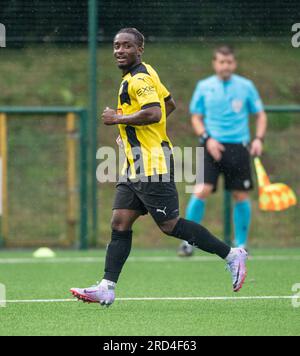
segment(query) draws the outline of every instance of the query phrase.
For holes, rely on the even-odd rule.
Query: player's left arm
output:
[[[132,98],[137,101],[140,110],[132,114],[128,115],[118,115],[114,110],[107,108],[104,111],[102,117],[105,125],[110,125],[122,124],[129,125],[148,125],[157,123],[161,120],[162,114],[161,105],[158,92],[157,91],[157,84],[150,75],[140,75],[132,78],[130,85],[129,91]]]
[[[252,142],[250,151],[251,155],[256,156],[261,156],[263,149],[263,144],[267,129],[267,116],[264,110],[262,101],[257,90],[252,82],[250,82],[249,89],[248,105],[250,114],[253,114],[256,118],[256,136]]]
[[[131,125],[135,125],[139,126],[152,124],[157,123],[160,121],[162,114],[160,106],[153,106],[141,110],[133,114],[129,115],[118,115],[115,110],[107,107],[103,112],[102,117],[103,123],[106,125],[116,125],[120,124]]]
[[[168,100],[165,99],[166,114],[167,118],[174,110],[175,112],[176,106],[176,104],[174,99],[170,95],[170,97],[166,99]]]
[[[176,109],[176,105],[175,101],[167,88],[160,82],[161,90],[162,90],[162,94],[164,98],[166,113],[166,117],[167,117]]]

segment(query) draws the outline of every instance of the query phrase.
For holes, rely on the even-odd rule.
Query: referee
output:
[[[204,185],[197,185],[186,209],[186,218],[197,223],[202,221],[205,213],[206,199],[217,190],[218,177],[223,174],[225,181],[225,189],[232,192],[235,201],[234,214],[235,246],[246,249],[251,219],[251,205],[248,192],[254,187],[251,174],[250,155],[261,156],[263,149],[263,143],[267,126],[267,118],[259,95],[252,81],[238,75],[234,74],[237,67],[237,63],[233,49],[228,46],[221,46],[214,51],[213,60],[214,75],[199,81],[194,91],[190,105],[190,109],[192,125],[201,145],[205,147],[204,166]],[[250,144],[249,114],[256,116],[256,136]],[[193,247],[184,241],[180,246],[178,253],[181,256],[190,256],[193,252]]]

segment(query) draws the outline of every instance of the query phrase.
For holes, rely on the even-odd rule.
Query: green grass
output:
[[[64,123],[58,124],[56,120],[20,118],[9,120],[9,189],[10,239],[21,241],[41,239],[50,239],[58,241],[65,238],[66,176]],[[44,46],[21,49],[5,49],[1,54],[0,105],[88,105],[88,52],[86,48]],[[216,43],[164,43],[163,45],[155,44],[147,44],[145,51],[144,60],[157,69],[163,82],[168,86],[177,103],[177,110],[170,118],[168,124],[168,133],[175,146],[195,146],[197,142],[190,125],[188,107],[191,96],[197,81],[211,74],[211,51]],[[257,41],[236,44],[239,64],[238,73],[252,79],[258,87],[265,104],[296,104],[300,102],[300,86],[299,71],[300,51],[292,47],[289,42],[277,42]],[[263,160],[273,182],[281,181],[292,186],[300,197],[300,166],[296,163],[300,154],[299,144],[300,126],[299,115],[273,114],[270,118],[270,128],[266,141],[266,151]],[[287,212],[272,214],[258,212],[257,191],[252,194],[254,202],[253,223],[251,233],[251,244],[256,247],[269,246],[300,246],[298,209],[294,208]],[[110,45],[104,45],[99,48],[98,72],[99,76],[98,109],[100,114],[105,106],[116,107],[116,97],[121,77],[112,57],[112,49]],[[103,246],[110,238],[110,223],[111,209],[114,193],[114,184],[100,184],[99,189],[99,224],[98,245]],[[142,247],[174,247],[176,242],[161,238],[161,234],[151,219],[143,218],[135,224],[136,245]],[[220,192],[209,200],[207,211],[204,223],[217,235],[221,236],[223,230],[222,209],[222,194]],[[98,124],[99,146],[107,145],[115,147],[116,128],[108,128]],[[184,184],[179,184],[181,211],[183,215],[190,195],[185,194]]]
[[[93,304],[88,305],[77,302],[53,303],[8,303],[6,308],[0,308],[0,335],[182,335],[300,335],[300,326],[299,322],[300,308],[293,308],[290,300],[279,300],[175,301],[117,301],[108,310]],[[167,260],[163,262],[137,261],[127,262],[117,288],[117,297],[162,297],[273,296],[288,296],[293,294],[291,290],[294,283],[299,283],[300,249],[253,250],[253,257],[264,256],[288,256],[284,261],[250,260],[248,264],[249,274],[245,286],[237,296],[232,294],[230,275],[224,271],[224,264],[217,259],[211,261],[187,260]],[[7,286],[7,300],[34,299],[60,299],[71,298],[68,291],[71,286],[85,286],[93,284],[102,275],[104,251],[93,250],[88,252],[68,251],[58,252],[58,257],[71,257],[69,263],[28,263],[0,264],[0,282]],[[132,251],[132,257],[174,256],[174,250],[137,250]],[[31,252],[22,252],[9,251],[0,253],[0,263],[9,258],[31,258]],[[77,262],[71,258],[80,257],[103,257],[99,262]]]

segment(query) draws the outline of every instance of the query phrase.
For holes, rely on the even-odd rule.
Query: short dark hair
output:
[[[216,48],[213,53],[213,59],[216,59],[216,55],[218,54],[227,55],[231,55],[235,57],[235,53],[234,48],[228,45],[223,45]]]
[[[134,35],[136,44],[140,47],[144,47],[144,40],[145,42],[144,35],[142,33],[135,28],[123,28],[117,32],[116,36],[121,33],[126,33]]]

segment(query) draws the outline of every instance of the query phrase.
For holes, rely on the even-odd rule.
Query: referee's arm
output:
[[[256,118],[256,138],[263,140],[266,134],[267,126],[267,116],[264,110],[261,111],[255,114]]]
[[[197,136],[201,136],[205,132],[205,128],[203,120],[204,119],[204,115],[200,114],[192,114],[191,119],[192,126]]]
[[[256,117],[256,136],[252,142],[250,151],[252,156],[261,156],[263,152],[263,146],[264,138],[266,134],[267,126],[267,116],[264,110],[263,110],[253,115],[257,116]]]

